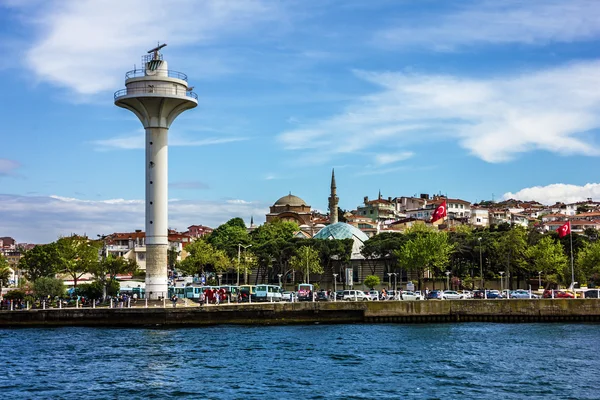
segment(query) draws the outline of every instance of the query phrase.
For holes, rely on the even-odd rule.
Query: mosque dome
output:
[[[302,199],[298,197],[293,195],[291,193],[285,196],[284,196],[277,200],[274,204],[274,206],[307,206],[306,202]]]
[[[320,239],[353,239],[362,243],[368,240],[368,236],[363,232],[357,228],[351,225],[342,222],[338,222],[327,226],[320,230],[313,238]]]

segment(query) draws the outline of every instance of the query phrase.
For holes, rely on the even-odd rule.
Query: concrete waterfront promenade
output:
[[[377,302],[328,302],[227,304],[217,305],[165,307],[159,306],[123,308],[88,308],[38,309],[0,312],[0,327],[108,326],[119,327],[138,327],[147,326],[170,327],[186,327],[225,324],[270,325],[323,323],[426,323],[461,322],[600,322],[600,299],[514,299],[508,300],[383,301]]]

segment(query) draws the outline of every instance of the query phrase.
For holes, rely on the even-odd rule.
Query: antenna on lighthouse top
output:
[[[158,43],[157,47],[154,48],[150,50],[148,50],[148,54],[156,52],[158,52],[158,51],[168,45],[165,43],[161,45],[162,44]]]

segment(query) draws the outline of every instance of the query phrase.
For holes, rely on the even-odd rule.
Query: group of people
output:
[[[206,289],[201,295],[201,303],[215,304],[219,304],[223,302],[227,302],[229,294],[225,288],[218,289],[214,288],[212,289]]]

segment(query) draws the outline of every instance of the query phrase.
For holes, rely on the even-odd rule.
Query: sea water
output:
[[[256,326],[223,326],[177,329],[48,328],[44,329],[0,329],[0,395],[2,399],[360,399],[580,399],[599,399],[598,378],[600,363],[597,355],[600,344],[600,324],[525,324],[463,323],[410,325],[392,324],[357,324],[260,327]]]

